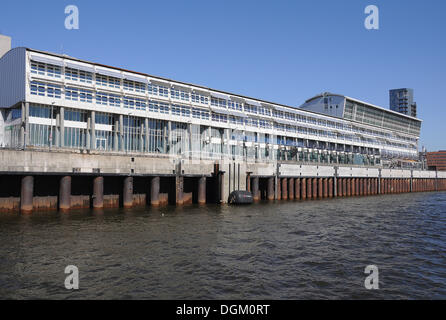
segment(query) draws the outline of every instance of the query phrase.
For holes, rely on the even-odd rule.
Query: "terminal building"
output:
[[[67,56],[20,47],[7,51],[0,60],[0,147],[12,149],[53,149],[120,154],[169,155],[173,157],[200,159],[226,159],[251,162],[283,162],[372,166],[384,167],[403,163],[417,165],[421,120],[342,95],[325,93],[313,97],[298,108],[195,85],[81,60]]]

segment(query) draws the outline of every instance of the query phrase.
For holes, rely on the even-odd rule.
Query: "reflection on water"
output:
[[[299,202],[282,202],[274,205],[265,203],[246,207],[216,206],[154,209],[112,210],[101,212],[81,211],[68,214],[38,213],[28,217],[16,215],[0,215],[0,298],[116,299],[293,299],[446,298],[446,193],[411,194]],[[378,266],[380,273],[380,291],[369,291],[364,288],[365,267],[372,264]],[[64,287],[66,265],[76,265],[80,271],[80,291],[69,292]]]

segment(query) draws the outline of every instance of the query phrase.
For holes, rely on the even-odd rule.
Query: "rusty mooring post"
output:
[[[253,177],[252,182],[252,190],[253,200],[255,201],[259,201],[259,177]]]
[[[20,205],[21,213],[25,214],[29,214],[32,213],[33,209],[33,197],[34,181],[34,177],[32,176],[24,176],[21,181],[21,194]]]
[[[133,177],[126,177],[124,178],[123,189],[123,204],[124,208],[132,208],[133,206]]]
[[[206,180],[207,180],[205,176],[201,177],[200,177],[198,181],[198,204],[206,204]]]
[[[69,211],[71,208],[71,176],[64,176],[60,178],[59,195],[59,210],[62,211]]]
[[[274,177],[270,177],[268,178],[267,193],[267,198],[269,201],[273,201],[275,197],[274,182]]]
[[[95,177],[93,181],[93,209],[103,209],[104,205],[104,177],[100,176],[99,177]]]
[[[158,207],[160,204],[159,193],[160,195],[160,177],[156,176],[151,178],[150,200],[151,206],[156,207]]]

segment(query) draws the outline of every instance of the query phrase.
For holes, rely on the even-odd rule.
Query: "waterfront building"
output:
[[[417,117],[417,105],[414,101],[414,93],[413,89],[407,88],[402,88],[400,89],[394,89],[389,91],[390,105],[390,109],[397,112],[414,117]]]
[[[225,159],[252,162],[283,162],[372,166],[386,166],[395,161],[416,161],[418,157],[418,143],[420,134],[421,120],[345,96],[325,93],[308,100],[299,108],[195,85],[81,60],[67,56],[25,48],[13,48],[0,59],[0,145],[4,148],[29,149],[72,150],[77,152],[128,153],[200,159]]]
[[[440,150],[442,151],[434,152],[430,152],[426,153],[427,163],[428,169],[431,170],[442,171],[446,171],[446,150]]]

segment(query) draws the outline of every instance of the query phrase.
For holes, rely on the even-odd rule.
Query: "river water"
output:
[[[0,219],[0,298],[9,299],[290,299],[446,299],[446,193],[419,193],[298,202],[263,203],[242,207],[216,206],[175,208],[92,211],[79,211],[68,214],[50,213],[36,213],[27,217],[14,214],[1,214]],[[75,265],[79,268],[80,287],[79,291],[67,291],[64,286],[65,277],[64,270],[67,265]],[[369,265],[376,265],[379,270],[379,290],[366,290],[364,268]]]

